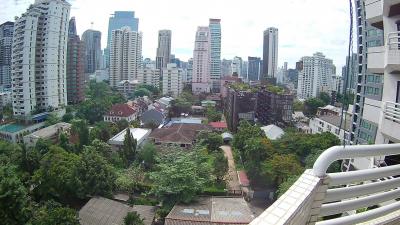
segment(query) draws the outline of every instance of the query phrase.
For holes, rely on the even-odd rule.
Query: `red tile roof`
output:
[[[117,105],[113,105],[111,109],[107,114],[107,116],[128,117],[136,113],[136,110],[130,106],[126,104],[115,104]]]
[[[248,187],[250,183],[246,173],[245,171],[238,171],[238,175],[240,184],[244,187]]]
[[[225,122],[210,122],[209,125],[213,128],[219,129],[219,128],[223,129],[227,128],[227,123]]]

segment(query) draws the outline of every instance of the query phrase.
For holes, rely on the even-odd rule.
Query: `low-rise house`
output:
[[[148,110],[141,115],[141,123],[144,125],[152,124],[157,127],[164,123],[166,118],[166,116],[163,112],[156,109],[152,109]]]
[[[145,225],[152,225],[154,220],[156,207],[152,206],[137,205],[131,206],[115,201],[101,197],[93,197],[85,204],[79,212],[79,221],[81,225],[124,225],[124,219],[129,212],[137,212],[144,221],[143,221]]]
[[[139,81],[137,80],[122,80],[124,81],[120,81],[117,85],[117,88],[118,92],[122,94],[126,99],[130,98],[134,93],[136,88],[139,84]]]
[[[129,128],[130,130],[130,132],[134,139],[136,139],[138,147],[142,145],[146,140],[149,135],[150,135],[151,131],[150,129],[134,128]],[[124,130],[117,134],[108,141],[108,144],[110,144],[114,150],[118,150],[122,148],[125,139],[126,131],[127,131],[125,128]]]
[[[227,130],[228,126],[227,128],[227,123],[225,122],[210,122],[209,125],[214,131],[222,132],[226,130]]]
[[[151,140],[157,145],[177,145],[184,148],[190,148],[195,142],[197,135],[200,131],[209,131],[211,130],[209,126],[201,124],[187,124],[181,123],[179,124],[175,123],[168,127],[155,129],[149,136],[149,140]]]
[[[16,123],[1,125],[0,128],[0,139],[10,142],[17,143],[19,143],[23,142],[23,138],[24,136],[40,129],[44,127],[45,123],[43,122],[39,122],[41,123],[36,123],[31,125],[17,124]]]
[[[116,122],[122,120],[126,120],[129,122],[131,122],[137,119],[137,111],[132,107],[127,104],[115,104],[117,105],[113,105],[110,111],[105,115],[104,116],[104,121],[107,122]]]
[[[275,125],[267,125],[269,126],[265,126],[261,127],[261,130],[263,130],[267,138],[271,140],[276,140],[283,136],[286,133],[281,128]]]
[[[309,125],[310,128],[312,133],[314,134],[318,133],[329,132],[333,134],[339,138],[341,142],[344,140],[346,141],[346,144],[350,144],[350,138],[351,120],[351,116],[347,115],[347,118],[344,116],[342,121],[341,116],[332,114],[328,115],[321,115],[314,118],[310,120]]]
[[[69,136],[72,125],[68,123],[61,122],[50,126],[36,131],[30,134],[23,137],[23,140],[26,146],[34,146],[39,139],[47,140],[53,143],[57,143],[59,139],[59,134],[64,133]]]
[[[246,201],[242,198],[207,197],[204,197],[195,202],[188,205],[181,205],[179,204],[175,205],[171,211],[165,219],[165,225],[217,225],[248,224],[255,218]]]

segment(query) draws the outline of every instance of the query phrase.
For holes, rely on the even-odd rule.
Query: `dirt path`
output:
[[[221,146],[221,148],[224,152],[225,157],[228,159],[228,163],[229,167],[228,174],[229,175],[228,180],[228,187],[230,191],[239,191],[241,190],[239,181],[237,175],[235,164],[231,148],[230,146]]]

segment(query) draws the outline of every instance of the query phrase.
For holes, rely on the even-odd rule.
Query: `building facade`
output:
[[[93,73],[97,70],[102,69],[102,61],[101,38],[101,32],[99,31],[89,29],[84,32],[82,36],[82,39],[84,43],[85,49],[85,62],[84,60],[85,73]]]
[[[382,99],[382,93],[384,78],[382,71],[376,71],[368,70],[368,57],[367,59],[368,48],[378,47],[384,45],[384,30],[373,27],[366,19],[366,9],[365,0],[354,0],[355,4],[357,20],[357,50],[358,59],[357,64],[356,87],[356,93],[354,101],[353,122],[351,130],[351,140],[353,144],[366,144],[375,142],[379,122],[375,119],[370,119],[366,116],[364,114],[365,109],[374,111],[375,112],[379,110]]]
[[[211,88],[210,69],[210,62],[211,58],[210,53],[210,46],[211,38],[210,31],[209,27],[198,27],[196,34],[195,41],[195,45],[193,57],[193,64],[192,87],[192,92],[196,94],[201,93],[209,93]]]
[[[249,55],[248,60],[248,80],[251,81],[259,81],[260,73],[260,72],[261,66],[260,68],[261,62],[261,58],[257,57],[250,57]]]
[[[234,74],[240,78],[243,79],[242,72],[243,61],[241,57],[235,56],[232,61],[231,66],[231,70],[233,75]]]
[[[109,19],[108,31],[107,44],[106,48],[104,51],[106,68],[109,68],[110,62],[110,51],[112,32],[114,30],[120,29],[123,27],[130,27],[132,31],[134,31],[138,32],[139,19],[135,17],[135,12],[133,11],[115,11],[111,16]]]
[[[123,29],[113,30],[112,35],[110,53],[110,87],[116,87],[119,82],[126,80],[137,80],[138,76],[139,68],[141,67],[142,55],[142,34],[135,31],[131,31],[129,27],[124,27]]]
[[[41,1],[36,1],[26,12],[16,19],[13,39],[12,62],[12,93],[14,115],[24,117],[34,114],[41,111],[49,111],[62,108],[67,105],[66,78],[67,43],[68,31],[68,24],[70,9],[70,4],[63,0],[43,0]],[[50,29],[52,32],[45,31]]]
[[[232,60],[223,59],[221,63],[221,70],[222,74],[221,77],[224,78],[222,77],[232,76]]]
[[[170,95],[174,97],[178,97],[182,92],[183,90],[183,69],[178,68],[176,64],[172,63],[171,63],[167,65],[167,68],[163,69],[162,86],[162,91],[163,95]]]
[[[77,35],[76,26],[76,22],[74,17],[72,17],[69,22],[69,27],[67,49],[67,77],[66,75],[67,83],[67,100],[68,104],[77,104],[85,100],[85,85],[84,62],[84,43],[79,39],[81,38]]]
[[[346,85],[345,85],[347,88],[346,92],[349,93],[355,94],[356,93],[357,77],[358,64],[357,61],[357,54],[354,54],[350,57],[346,56],[346,67],[345,65],[342,69],[342,76]]]
[[[267,28],[264,32],[263,39],[263,79],[270,78],[275,78],[276,76],[277,69],[278,65],[278,29],[273,27],[269,27],[271,28]]]
[[[210,48],[211,48],[210,52],[211,56],[210,75],[211,80],[212,84],[212,91],[215,93],[219,93],[221,74],[221,23],[220,25],[221,20],[219,19],[210,19],[209,22],[209,26],[211,38]]]
[[[167,64],[169,64],[171,60],[171,42],[172,34],[171,30],[160,30],[158,33],[158,46],[156,56],[156,69],[162,70],[163,69],[167,67]]]
[[[301,62],[302,66],[298,76],[298,80],[297,97],[300,99],[306,99],[318,96],[321,91],[331,90],[331,79],[333,72],[333,62],[331,59],[327,59],[322,53],[318,52],[312,56],[308,56],[302,57]]]
[[[11,86],[11,60],[12,46],[12,42],[14,27],[14,23],[12,22],[6,22],[0,25],[0,88],[10,88]]]
[[[148,64],[147,66],[143,66],[145,67],[139,69],[138,78],[139,83],[147,85],[150,85],[159,88],[160,86],[161,71],[160,69],[156,69],[154,64]]]

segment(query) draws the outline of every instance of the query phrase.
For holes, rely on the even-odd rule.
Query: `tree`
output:
[[[329,105],[331,102],[331,97],[328,93],[324,92],[321,92],[318,97],[319,97],[319,99],[323,101],[325,105]]]
[[[78,178],[77,167],[80,162],[80,158],[73,153],[69,153],[59,147],[51,146],[49,152],[44,156],[40,162],[40,167],[34,174],[32,178],[35,189],[34,192],[41,197],[46,199],[53,197],[62,200],[66,200],[71,197],[82,197],[82,186]]]
[[[221,120],[221,118],[222,114],[216,111],[215,108],[211,107],[207,107],[206,112],[206,116],[208,120],[208,122],[216,122]]]
[[[30,214],[29,203],[28,190],[24,186],[22,182],[17,174],[16,167],[12,165],[0,165],[0,216],[2,224],[16,225],[21,224],[25,224],[28,219]]]
[[[93,140],[91,144],[88,148],[90,148],[97,152],[98,153],[105,158],[105,159],[110,160],[111,156],[113,152],[110,145],[100,140],[96,139],[94,140]]]
[[[104,158],[97,152],[92,148],[87,148],[82,153],[80,162],[77,167],[77,174],[82,185],[83,191],[86,195],[90,195],[93,196],[98,195],[107,196],[111,196],[112,192],[115,188],[114,184],[115,184],[116,175],[114,170]]]
[[[204,189],[211,181],[210,175],[212,170],[210,166],[207,162],[207,158],[205,158],[197,152],[174,152],[167,155],[160,159],[160,162],[157,166],[157,170],[150,173],[150,178],[153,182],[153,186],[150,192],[153,194],[164,202],[170,203],[179,202],[188,203],[195,199],[197,194],[204,190]]]
[[[115,181],[116,190],[126,192],[132,192],[136,190],[138,185],[139,184],[144,182],[145,178],[145,173],[141,167],[136,165],[132,165],[128,168],[117,171],[117,177]]]
[[[319,107],[322,107],[326,105],[321,99],[317,98],[309,98],[311,99],[307,99],[304,103],[305,109],[304,114],[307,116],[311,117],[315,116]]]
[[[137,140],[132,137],[134,136],[130,133],[130,129],[128,128],[127,127],[125,137],[123,143],[122,151],[121,152],[123,161],[124,161],[125,166],[129,166],[135,159],[136,156]]]
[[[118,121],[117,120],[116,124],[119,130],[120,131],[121,131],[129,127],[129,122],[127,120],[123,119]]]
[[[267,159],[271,158],[275,152],[275,150],[271,143],[267,138],[263,137],[257,137],[255,138],[251,138],[245,141],[245,145],[243,149],[243,158],[244,164],[249,176],[252,180],[259,179],[262,175],[262,163]]]
[[[295,100],[293,104],[293,107],[294,111],[304,111],[304,103],[298,100]]]
[[[240,121],[237,133],[234,136],[233,143],[232,143],[234,148],[241,152],[243,152],[244,147],[245,145],[245,141],[251,138],[258,137],[262,137],[264,136],[264,132],[260,129],[260,127],[251,125],[248,121],[244,120]]]
[[[221,135],[217,133],[213,132],[201,132],[198,136],[199,142],[203,145],[205,145],[210,152],[219,151],[221,146],[223,145],[223,139]]]
[[[64,207],[61,204],[51,200],[44,203],[40,208],[36,209],[33,215],[33,218],[31,218],[30,224],[35,225],[52,225],[56,224],[61,225],[80,225],[79,221],[78,216],[76,211],[70,208]]]
[[[69,139],[66,133],[62,132],[61,134],[60,132],[59,139],[59,146],[65,150],[68,151],[72,151],[72,147],[69,143]]]
[[[135,211],[131,212],[128,212],[126,216],[124,218],[124,225],[144,225],[144,219],[141,218],[139,214]]]
[[[66,113],[62,118],[62,120],[63,122],[67,122],[68,123],[74,119],[74,117],[72,113]]]
[[[45,126],[50,126],[58,123],[61,122],[61,118],[56,115],[55,113],[51,113],[47,118],[45,124]]]
[[[72,123],[71,131],[72,135],[77,136],[79,141],[78,140],[78,145],[80,150],[82,149],[84,145],[88,145],[89,143],[89,131],[87,122],[84,120],[74,120]]]
[[[34,149],[42,155],[46,154],[49,150],[51,145],[51,142],[48,140],[42,139],[40,138],[36,143]]]
[[[106,123],[108,122],[100,121],[102,122],[97,122],[94,127],[90,130],[90,140],[92,141],[96,139],[98,139],[104,142],[107,142],[111,137],[114,128],[110,128],[110,124],[111,125],[116,127],[116,125],[111,123]],[[117,127],[115,132],[119,132],[118,128]]]
[[[139,157],[140,161],[143,162],[144,166],[147,168],[152,168],[152,167],[155,163],[156,162],[157,150],[154,144],[150,143],[146,143],[142,148],[140,152]]]
[[[228,161],[226,157],[224,155],[222,151],[219,151],[214,153],[213,168],[213,173],[216,177],[217,182],[219,183],[223,180],[226,175],[228,171]]]
[[[267,175],[272,177],[275,180],[275,184],[278,186],[285,181],[292,175],[297,175],[302,173],[304,169],[303,169],[295,155],[292,154],[284,155],[275,154],[273,157],[264,164],[264,170]]]
[[[148,89],[144,88],[139,88],[135,90],[134,95],[136,97],[150,96],[151,94],[151,93]]]

